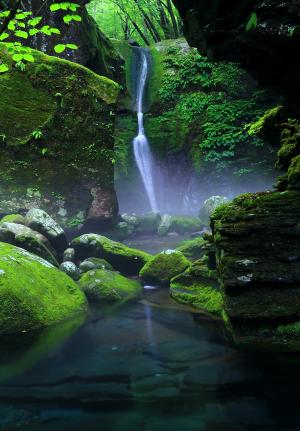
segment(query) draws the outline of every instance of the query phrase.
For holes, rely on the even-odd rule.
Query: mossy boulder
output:
[[[48,240],[41,233],[37,232],[26,226],[15,223],[3,222],[5,223],[0,223],[0,241],[4,242],[26,249],[26,250],[39,256],[56,266],[58,266],[57,258],[57,254]]]
[[[94,234],[86,234],[74,239],[71,243],[76,252],[76,257],[79,259],[84,259],[92,257],[96,257],[107,260],[112,265],[114,269],[126,275],[137,275],[142,267],[150,260],[151,256],[145,252],[127,247],[127,246],[121,243],[113,241],[103,236]]]
[[[142,268],[140,272],[140,276],[145,282],[150,283],[161,285],[168,285],[172,278],[186,270],[190,265],[190,263],[182,253],[174,250],[167,250],[161,253],[160,253],[155,256]]]
[[[206,258],[204,257],[194,262],[184,273],[183,273],[173,278],[170,285],[170,294],[172,298],[181,303],[188,304],[212,314],[221,317],[223,308],[223,300],[222,295],[217,278],[217,272],[208,268]]]
[[[204,256],[205,250],[205,242],[203,238],[204,237],[196,237],[196,238],[189,240],[184,241],[176,250],[184,254],[185,257],[191,260],[201,259],[200,258]]]
[[[19,214],[10,214],[5,216],[0,220],[0,224],[3,223],[7,222],[10,223],[14,223],[18,224],[25,225],[25,217]]]
[[[143,235],[152,235],[157,233],[158,229],[161,219],[161,215],[156,213],[150,213],[138,217],[138,225],[136,229],[136,232]]]
[[[115,270],[114,269],[110,263],[103,259],[93,257],[86,259],[80,263],[79,267],[82,273],[88,272],[88,271],[92,270],[103,269],[111,271]]]
[[[81,272],[74,262],[68,261],[64,261],[60,266],[60,270],[64,272],[75,281],[79,279],[81,274]]]
[[[95,303],[108,303],[123,302],[127,300],[132,299],[140,295],[143,289],[140,283],[134,280],[129,279],[119,274],[119,273],[103,269],[98,269],[89,271],[82,276],[79,281],[79,286],[85,294],[90,302]]]
[[[197,217],[181,216],[174,216],[171,218],[171,222],[170,226],[169,231],[176,232],[180,234],[189,233],[193,233],[198,231],[204,226],[202,221],[198,218]]]
[[[1,120],[0,131],[1,140],[0,213],[17,213],[36,208],[44,210],[61,225],[73,228],[83,223],[87,218],[105,224],[113,221],[118,212],[115,191],[114,193],[113,156],[114,137],[113,139],[114,115],[120,87],[108,78],[97,75],[83,66],[32,50],[35,61],[27,64],[24,73],[14,66],[12,56],[7,50],[4,43],[0,43],[0,61],[8,65],[9,71],[0,74],[0,116]]]
[[[0,334],[14,334],[38,330],[68,318],[78,313],[86,311],[86,300],[82,292],[73,280],[48,262],[30,253],[23,249],[4,243],[0,243]]]

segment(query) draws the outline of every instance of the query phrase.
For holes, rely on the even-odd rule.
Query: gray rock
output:
[[[81,273],[79,269],[74,263],[69,261],[64,261],[60,266],[60,270],[64,272],[70,277],[74,280],[78,280],[80,277]]]
[[[111,264],[106,261],[106,260],[98,258],[94,258],[92,257],[85,260],[81,263],[79,267],[82,273],[89,272],[87,271],[99,269],[104,269],[113,271],[114,270]]]
[[[73,248],[68,248],[64,251],[63,256],[63,261],[66,262],[74,262],[75,258],[75,249]]]
[[[48,215],[45,211],[38,209],[31,209],[26,215],[25,220],[27,226],[40,233],[44,235],[51,243],[55,249],[58,253],[62,253],[68,246],[68,242],[64,231],[53,218]]]
[[[218,196],[213,196],[204,201],[203,205],[199,212],[199,217],[204,223],[208,223],[211,215],[216,209],[217,207],[230,201],[227,197],[216,195]]]
[[[58,266],[57,257],[56,253],[52,246],[46,237],[30,228],[16,223],[11,223],[5,222],[0,224],[0,241],[14,245],[22,248],[41,257],[56,266]]]
[[[172,216],[167,214],[164,214],[161,219],[160,226],[159,224],[158,231],[158,235],[160,236],[164,236],[168,233],[171,226],[172,218]]]

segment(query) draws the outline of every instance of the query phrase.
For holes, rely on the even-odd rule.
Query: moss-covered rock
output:
[[[96,257],[105,259],[112,265],[114,269],[126,275],[137,275],[142,267],[150,260],[151,256],[143,251],[132,249],[123,244],[111,240],[103,236],[94,234],[86,234],[74,239],[71,243],[76,252],[76,257],[79,259],[84,259],[92,257]]]
[[[11,214],[4,216],[0,221],[0,223],[6,223],[4,222],[13,223],[24,225],[25,225],[25,217],[19,214]]]
[[[79,267],[82,273],[84,273],[92,270],[103,269],[111,271],[115,270],[114,269],[111,264],[106,261],[106,260],[94,257],[93,257],[86,259],[80,263]]]
[[[189,233],[193,233],[199,231],[204,226],[203,223],[200,219],[196,217],[180,216],[174,216],[171,218],[171,222],[170,226],[169,231],[176,232],[180,234]]]
[[[22,248],[43,258],[54,265],[58,266],[57,258],[57,254],[48,240],[41,234],[33,230],[26,226],[20,224],[4,222],[0,224],[0,241],[15,245]]]
[[[134,280],[131,280],[122,276],[119,273],[103,269],[98,269],[89,271],[82,276],[79,281],[79,285],[87,297],[90,302],[103,304],[107,303],[122,302],[131,299],[140,295],[142,291],[142,287],[140,283]]]
[[[170,294],[172,298],[181,303],[188,304],[212,314],[221,317],[223,308],[223,301],[221,291],[216,287],[216,283],[211,279],[203,277],[194,277],[188,270],[186,272],[172,279],[170,287]]]
[[[174,250],[168,250],[154,256],[140,271],[140,276],[145,282],[150,283],[161,285],[168,285],[172,278],[186,270],[190,265],[190,263],[182,253]]]
[[[37,330],[68,318],[77,313],[86,311],[86,301],[83,294],[73,280],[46,261],[24,250],[8,244],[0,243],[0,334],[13,334]]]
[[[80,278],[81,272],[74,262],[68,261],[64,261],[60,266],[60,270],[67,274],[69,277],[76,281],[77,280]]]
[[[33,208],[26,214],[25,221],[26,226],[27,226],[43,235],[47,238],[54,248],[58,253],[62,254],[64,250],[68,248],[68,241],[66,235],[64,231],[55,220],[51,217],[44,211],[40,209]]]
[[[195,239],[189,240],[184,241],[176,250],[180,252],[187,258],[191,260],[194,260],[199,259],[204,256],[205,250],[205,246],[204,248],[205,242],[203,238],[204,237],[196,237]]]
[[[0,213],[14,213],[35,208],[43,209],[62,225],[72,227],[82,223],[86,218],[95,219],[103,223],[111,221],[118,213],[113,181],[113,139],[114,113],[120,86],[107,78],[97,75],[84,67],[68,61],[49,56],[33,50],[34,63],[28,63],[24,72],[14,66],[14,61],[6,49],[5,44],[0,43],[0,60],[9,66],[9,70],[0,75],[0,115],[1,119],[0,132],[1,140]]]
[[[300,190],[300,154],[292,159],[290,166],[288,170],[288,188],[291,190]]]

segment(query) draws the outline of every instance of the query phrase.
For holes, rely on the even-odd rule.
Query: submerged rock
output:
[[[87,272],[91,270],[102,269],[109,270],[113,271],[114,269],[110,263],[103,259],[92,257],[87,259],[86,259],[82,262],[81,263],[79,267],[81,271],[83,273]]]
[[[74,280],[78,280],[80,277],[81,273],[78,267],[73,262],[69,261],[70,262],[66,261],[60,265],[60,270],[64,272],[70,277]]]
[[[79,285],[87,297],[90,302],[105,303],[124,301],[131,299],[139,295],[142,291],[142,287],[140,283],[136,281],[128,279],[116,272],[103,269],[99,269],[95,270],[89,271],[82,276],[79,281]]]
[[[20,224],[4,222],[0,224],[0,241],[14,245],[22,248],[43,258],[54,265],[58,267],[57,257],[56,253],[52,246],[46,237],[39,233],[26,226]]]
[[[95,234],[86,234],[74,239],[71,244],[74,248],[76,252],[76,258],[80,259],[84,259],[92,257],[98,257],[107,260],[112,265],[114,269],[126,275],[137,275],[142,267],[150,260],[151,256],[143,251],[132,249],[121,243],[113,241],[103,236]]]
[[[51,243],[55,249],[58,253],[62,253],[68,246],[68,241],[66,235],[64,231],[55,220],[51,217],[43,210],[34,208],[29,211],[26,215],[25,220],[26,225],[35,231],[39,232],[47,238]]]
[[[182,253],[174,250],[168,250],[154,256],[140,271],[140,275],[143,280],[148,283],[152,283],[162,285],[168,285],[172,278],[186,270],[190,265],[190,263]]]
[[[229,198],[222,196],[213,196],[205,200],[203,205],[199,212],[199,218],[204,221],[202,222],[208,223],[211,215],[215,211],[217,207],[226,203],[229,202]]]
[[[86,300],[83,293],[72,279],[45,260],[30,253],[23,249],[4,243],[0,243],[0,334],[14,334],[33,331],[43,328],[68,318],[77,313],[86,311]]]

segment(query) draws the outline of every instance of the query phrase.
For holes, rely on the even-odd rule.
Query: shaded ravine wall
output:
[[[174,0],[185,24],[185,34],[190,43],[214,59],[240,61],[258,80],[283,95],[283,108],[270,118],[261,123],[260,131],[281,146],[276,165],[286,173],[277,181],[278,192],[247,194],[237,198],[230,204],[219,208],[212,217],[213,238],[216,249],[217,264],[224,300],[224,318],[228,332],[235,344],[247,349],[288,352],[300,352],[300,298],[299,245],[300,229],[299,225],[300,205],[300,148],[299,119],[300,107],[299,98],[300,68],[296,53],[300,40],[300,3],[295,0],[278,2],[274,0],[237,2],[221,0],[212,1],[209,5],[203,1],[197,2]],[[246,26],[252,13],[257,17],[257,26],[246,33]]]

